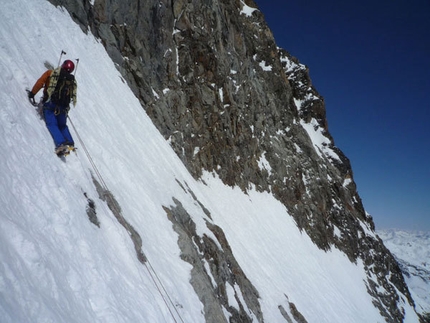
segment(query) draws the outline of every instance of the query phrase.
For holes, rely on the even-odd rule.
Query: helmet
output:
[[[73,71],[75,67],[74,63],[72,62],[74,61],[69,60],[65,60],[62,65],[61,68],[65,70],[69,73],[73,72]]]

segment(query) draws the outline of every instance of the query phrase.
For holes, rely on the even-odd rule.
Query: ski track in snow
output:
[[[191,195],[186,193],[177,182],[189,187],[211,213],[214,222],[223,228],[235,255],[247,276],[259,291],[261,304],[266,322],[283,322],[278,306],[288,309],[288,300],[294,303],[309,322],[382,322],[381,316],[373,306],[364,282],[365,277],[362,264],[353,264],[337,249],[325,253],[315,247],[305,233],[299,231],[283,206],[269,195],[250,191],[248,195],[225,186],[211,174],[205,174],[204,181],[195,182],[167,143],[159,133],[122,79],[100,43],[90,35],[85,35],[64,11],[43,0],[0,0],[0,89],[0,134],[1,207],[0,216],[0,322],[5,323],[28,322],[151,322],[174,322],[171,312],[175,306],[184,322],[204,322],[203,306],[189,283],[191,266],[180,259],[177,237],[162,207],[174,205],[172,196],[180,201],[195,221],[199,235],[205,234],[217,240],[205,225],[206,217]],[[71,128],[78,150],[77,157],[73,153],[63,162],[55,156],[53,142],[46,128],[27,99],[24,89],[31,86],[45,70],[43,63],[46,59],[56,66],[61,49],[67,52],[66,58],[80,60],[76,78],[78,82],[78,105],[70,111],[70,117],[108,188],[119,203],[125,218],[141,234],[144,252],[174,303],[169,309],[145,268],[138,260],[128,233],[119,223],[103,201],[99,199],[91,177],[95,173],[75,132]],[[89,222],[86,213],[87,202],[84,193],[96,203],[100,229]],[[406,304],[406,322],[417,322],[416,316]]]

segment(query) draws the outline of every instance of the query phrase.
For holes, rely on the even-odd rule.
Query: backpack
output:
[[[60,68],[53,71],[50,78],[50,82],[48,90],[49,99],[47,100],[59,106],[65,107],[69,106],[71,99],[75,105],[76,103],[76,84],[74,75],[67,72]]]

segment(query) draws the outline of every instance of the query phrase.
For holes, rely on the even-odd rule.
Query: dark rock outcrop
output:
[[[229,322],[253,323],[252,317],[256,317],[258,322],[264,322],[260,306],[258,292],[246,276],[234,256],[227,240],[221,228],[210,222],[206,222],[208,229],[213,233],[214,238],[207,235],[201,237],[196,232],[196,227],[191,217],[183,207],[180,201],[174,198],[175,205],[170,207],[164,207],[167,215],[179,237],[178,243],[181,250],[181,258],[193,266],[190,281],[204,306],[204,310],[206,322],[213,323],[227,322],[223,310],[229,313],[230,318]],[[234,291],[234,301],[228,299],[231,295],[227,290]],[[238,304],[237,308],[230,304]]]

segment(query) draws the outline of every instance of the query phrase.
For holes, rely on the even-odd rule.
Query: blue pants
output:
[[[57,147],[63,144],[74,145],[74,142],[67,125],[67,107],[63,107],[55,106],[53,103],[49,102],[44,105],[44,117],[46,125],[54,141],[56,147]]]

